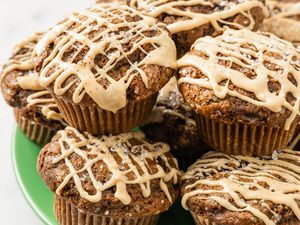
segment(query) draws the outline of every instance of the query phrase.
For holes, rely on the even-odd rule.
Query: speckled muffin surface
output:
[[[164,88],[160,91],[157,102],[150,116],[147,120],[144,125],[140,127],[148,139],[156,141],[161,141],[169,144],[171,148],[171,152],[178,161],[180,169],[184,171],[201,156],[205,153],[209,151],[210,148],[202,141],[201,136],[198,134],[196,124],[193,118],[192,111],[188,105],[184,103],[183,98],[178,89],[176,80],[174,76]]]
[[[61,131],[53,138],[52,142],[45,146],[41,152],[38,161],[38,170],[42,178],[49,188],[58,195],[85,213],[118,218],[132,217],[137,218],[158,214],[168,209],[174,202],[178,194],[178,181],[180,174],[177,168],[177,162],[169,152],[169,146],[162,143],[152,143],[145,141],[143,133],[128,133],[115,136],[110,136],[94,137],[87,133],[80,134],[75,128],[67,127],[65,130]]]
[[[32,52],[37,43],[41,38],[43,34],[41,33],[35,33],[16,45],[13,51],[11,58],[6,62],[5,62],[1,72],[1,88],[4,99],[14,110],[16,119],[23,132],[33,140],[40,144],[44,144],[50,140],[56,130],[63,129],[62,118],[55,102],[50,93],[43,88],[39,83],[37,74],[34,71],[34,67],[32,59]]]
[[[270,11],[270,17],[264,20],[261,30],[263,31],[272,33],[279,37],[291,42],[297,46],[299,46],[300,40],[300,35],[299,31],[300,25],[300,5],[299,1],[295,0],[267,0],[266,5]]]
[[[254,225],[275,225],[300,224],[299,209],[300,205],[299,198],[299,193],[300,189],[299,182],[300,166],[299,162],[300,156],[299,152],[288,150],[283,150],[278,152],[274,152],[273,157],[266,157],[258,158],[239,156],[230,156],[222,153],[212,152],[208,153],[195,163],[182,178],[182,191],[183,197],[182,202],[184,207],[190,210],[197,224],[212,224],[233,225],[237,224]]]
[[[148,15],[159,19],[161,22],[165,23],[173,35],[173,38],[177,45],[179,55],[181,55],[188,51],[191,45],[200,37],[208,35],[212,35],[226,26],[237,29],[247,28],[253,30],[257,30],[260,26],[263,20],[268,14],[268,12],[264,5],[263,1],[244,1],[232,0],[228,1],[220,0],[215,1],[205,0],[196,0],[192,1],[180,0],[165,0],[161,1],[155,0],[127,0],[128,4],[129,5]]]
[[[191,106],[198,118],[199,123],[204,134],[208,133],[205,139],[218,149],[234,150],[233,154],[248,154],[261,155],[272,154],[273,150],[285,147],[291,139],[299,119],[299,105],[300,94],[298,85],[300,74],[299,54],[292,44],[276,37],[272,34],[256,33],[245,29],[237,31],[233,30],[227,30],[221,35],[215,38],[207,37],[198,39],[189,52],[178,61],[180,71],[179,88],[186,102]],[[244,153],[239,153],[238,148],[245,149]],[[254,152],[260,148],[263,152]]]
[[[144,118],[139,118],[149,114],[154,103],[158,90],[164,86],[173,74],[176,67],[176,47],[163,23],[158,25],[156,20],[146,16],[125,5],[111,3],[113,4],[98,4],[88,9],[75,12],[48,32],[39,43],[35,52],[36,70],[40,72],[40,81],[54,96],[68,123],[73,126],[83,131],[88,131],[93,134],[106,133],[118,133],[127,131],[138,125]],[[117,124],[125,122],[125,115],[133,119],[138,118],[137,121],[128,120],[127,128],[122,126],[117,130]],[[94,125],[95,121],[100,122],[107,119],[107,123],[99,128],[88,130]],[[98,115],[104,118],[89,118]],[[142,115],[133,115],[138,113],[143,110]],[[114,123],[112,129],[108,123]]]

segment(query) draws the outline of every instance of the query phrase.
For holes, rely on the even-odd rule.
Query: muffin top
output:
[[[268,16],[268,10],[264,7],[263,1],[255,0],[213,0],[195,0],[191,1],[183,0],[127,0],[129,5],[139,10],[148,15],[156,18],[165,23],[172,34],[193,29],[208,23],[212,25],[214,30],[218,31],[224,26],[229,26],[238,29],[244,28],[255,29],[256,26],[255,19],[250,11],[255,8],[262,11],[263,16]],[[243,15],[236,20],[235,16],[240,14]]]
[[[8,61],[4,63],[1,73],[1,87],[4,98],[9,105],[22,110],[24,114],[34,114],[36,115],[34,119],[42,119],[46,123],[50,123],[48,119],[52,120],[63,121],[57,106],[49,92],[42,87],[39,82],[37,73],[34,72],[34,67],[32,59],[32,52],[37,43],[42,37],[43,33],[35,33],[15,46],[11,57]]]
[[[38,170],[42,178],[51,190],[62,197],[66,199],[80,209],[88,213],[115,216],[119,217],[128,216],[133,216],[138,217],[151,214],[157,214],[168,209],[172,204],[176,198],[178,193],[177,187],[178,183],[179,172],[176,159],[169,152],[170,148],[167,144],[161,143],[151,143],[146,141],[142,132],[132,133],[126,133],[115,136],[108,136],[94,137],[87,133],[79,133],[75,128],[67,127],[65,130],[59,131],[52,141],[42,149],[38,159]]]
[[[185,101],[198,113],[204,116],[213,119],[217,119],[229,124],[239,122],[250,125],[263,125],[275,127],[285,127],[286,131],[292,123],[296,123],[299,119],[300,79],[300,55],[292,44],[278,38],[272,34],[262,33],[256,33],[246,29],[242,30],[227,30],[221,35],[215,38],[209,37],[200,38],[195,43],[191,49],[192,50],[177,62],[180,69],[180,78],[179,80],[180,90],[184,97]]]
[[[155,123],[159,123],[168,117],[172,117],[184,121],[184,123],[188,125],[195,126],[195,122],[192,116],[192,111],[189,105],[185,103],[181,94],[178,89],[177,85],[177,81],[175,77],[172,77],[168,83],[160,90],[157,100],[157,102],[150,116],[144,124]]]
[[[182,176],[182,192],[183,196],[182,201],[183,207],[197,214],[201,214],[210,219],[217,224],[229,224],[233,225],[240,224],[246,225],[254,224],[256,225],[295,224],[290,221],[298,221],[298,225],[300,218],[300,153],[292,150],[282,150],[273,154],[272,158],[257,158],[241,156],[230,156],[222,153],[214,152],[208,153],[189,168],[187,173]]]
[[[263,22],[261,31],[271,32],[279,37],[299,45],[300,39],[300,2],[297,0],[267,0],[266,5],[269,9],[271,13],[270,17]]]
[[[89,105],[96,105],[102,109],[115,112],[124,107],[128,100],[142,100],[158,92],[168,81],[173,74],[176,67],[176,48],[165,26],[157,23],[155,19],[145,16],[141,13],[125,5],[114,3],[107,4],[103,3],[81,11],[75,12],[50,30],[39,43],[35,50],[35,66],[40,75],[41,84],[55,94],[68,101],[72,101],[76,104]]]

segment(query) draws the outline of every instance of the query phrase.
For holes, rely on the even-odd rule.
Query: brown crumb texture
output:
[[[133,52],[129,53],[137,43],[142,42],[143,39],[157,37],[163,32],[170,34],[164,26],[153,26],[153,28],[141,32],[131,33],[129,25],[134,22],[141,21],[144,19],[135,13],[125,15],[121,9],[113,9],[109,12],[107,4],[101,5],[88,9],[92,16],[97,15],[108,22],[102,23],[98,22],[88,16],[79,12],[74,13],[69,17],[62,21],[58,26],[68,21],[70,25],[66,26],[63,32],[46,46],[44,52],[38,54],[35,58],[35,67],[37,71],[43,71],[51,61],[52,58],[57,58],[59,52],[53,52],[65,37],[67,40],[71,32],[75,32],[82,36],[90,40],[92,44],[102,43],[107,40],[107,44],[103,46],[102,53],[97,53],[93,59],[93,64],[89,70],[94,74],[96,80],[104,89],[108,89],[111,85],[110,81],[98,72],[105,67],[105,73],[115,82],[123,78],[132,67],[132,65],[136,65],[147,57],[148,53],[153,51],[159,47],[148,43],[142,45]],[[143,64],[139,69],[143,71],[148,80],[148,86],[147,88],[140,73],[136,76],[136,71],[131,72],[131,76],[135,76],[126,91],[127,101],[141,101],[151,96],[164,86],[173,75],[175,71],[171,68],[153,64]],[[63,63],[81,65],[85,66],[87,55],[92,53],[90,51],[90,46],[78,39],[67,50],[66,48],[61,59]],[[64,81],[63,86],[72,85],[59,97],[68,102],[72,102],[72,97],[78,86],[82,84],[79,77],[75,75],[71,75]],[[84,94],[84,96],[80,102],[81,105],[97,105],[88,94]],[[46,77],[48,77],[64,67],[59,64],[52,67],[47,73]],[[109,61],[111,55],[118,54],[120,51],[120,56],[115,63]],[[108,40],[114,40],[117,37],[120,46],[116,47]],[[54,93],[54,81],[48,87],[49,91]],[[125,22],[129,24],[128,27],[124,26],[118,29],[118,25]],[[115,28],[110,30],[106,25],[110,23]],[[125,35],[132,35],[132,38],[127,40]],[[88,34],[83,34],[87,29],[91,30]],[[85,26],[85,30],[80,28]],[[107,10],[107,14],[103,15]]]
[[[210,148],[203,142],[199,133],[198,133],[196,125],[190,107],[184,103],[182,95],[177,91],[171,91],[168,98],[157,102],[156,106],[154,109],[153,114],[159,114],[153,116],[160,117],[158,121],[150,121],[145,125],[141,128],[145,133],[147,138],[154,141],[161,141],[167,143],[171,146],[171,151],[174,156],[178,161],[180,169],[184,170],[193,163],[205,153],[209,151]]]
[[[114,186],[102,191],[102,199],[98,202],[91,202],[81,196],[72,178],[61,191],[59,195],[85,213],[121,218],[126,217],[143,217],[149,215],[155,215],[167,210],[174,202],[178,195],[178,184],[173,184],[173,181],[166,183],[172,199],[172,202],[169,201],[165,194],[161,189],[160,184],[160,179],[154,179],[150,181],[151,190],[151,194],[148,198],[143,197],[141,189],[138,184],[127,184],[126,189],[131,199],[131,203],[127,205],[123,204],[119,199],[115,197],[116,187]],[[55,192],[59,186],[70,172],[63,159],[55,164],[53,160],[62,154],[59,141],[61,134],[57,134],[50,143],[43,148],[39,156],[37,166],[40,175],[51,191]],[[105,183],[111,179],[112,173],[101,159],[92,165],[92,171],[98,183]],[[88,173],[84,171],[78,174],[84,189],[88,194],[92,195],[96,194],[96,190]],[[68,158],[76,170],[80,170],[85,166],[85,162],[82,157],[73,153]],[[154,173],[159,165],[162,169],[166,169],[165,163],[160,160],[152,160],[151,162],[147,160],[149,173]],[[111,153],[120,167],[125,169],[129,167],[111,148]],[[172,168],[176,168],[176,165],[170,153],[165,153]],[[139,140],[134,138],[130,140],[132,146],[136,146],[140,144]],[[68,136],[75,139],[79,138],[72,131],[68,131]],[[134,180],[136,176],[132,173],[127,173],[127,179]],[[124,146],[130,151],[135,148],[128,146]],[[134,154],[138,157],[141,153],[135,152]],[[90,150],[88,146],[81,149]],[[101,151],[100,145],[98,150]],[[144,151],[141,146],[141,151]]]
[[[236,225],[240,224],[247,225],[264,225],[265,223],[244,207],[239,207],[233,198],[232,193],[236,193],[236,197],[245,204],[250,206],[264,214],[275,224],[280,225],[289,225],[287,224],[299,225],[300,222],[292,209],[288,205],[278,203],[285,200],[280,198],[274,201],[271,199],[276,199],[277,191],[281,193],[280,187],[272,192],[268,182],[258,177],[270,177],[281,182],[281,189],[286,181],[287,186],[294,183],[298,187],[297,181],[292,181],[288,176],[283,173],[277,172],[287,167],[281,166],[278,167],[274,166],[272,170],[268,170],[266,165],[262,162],[255,170],[251,170],[249,161],[243,159],[243,157],[235,156],[228,156],[224,154],[215,152],[210,152],[195,163],[193,168],[189,168],[190,173],[188,177],[183,176],[181,190],[182,196],[196,190],[207,191],[208,193],[201,193],[191,196],[187,201],[187,206],[193,214],[207,218],[214,224],[219,225]],[[273,158],[252,158],[253,162],[252,166],[256,164],[259,160],[281,160],[286,163],[295,166],[293,172],[298,171],[300,167],[299,158],[299,153],[289,150],[282,150],[273,155]],[[233,206],[238,208],[242,211],[234,211],[224,207],[212,198],[219,197]],[[241,191],[235,191],[229,184],[227,189],[223,189],[222,184],[225,184],[227,178],[231,182],[241,187]],[[258,191],[253,197],[245,198],[245,189],[249,189],[248,193]],[[295,207],[300,207],[300,200],[294,197]],[[264,195],[260,198],[260,192],[259,188],[267,190]],[[289,192],[282,190],[287,196],[292,193],[297,194],[297,190]],[[196,184],[199,180],[199,183],[192,187],[188,185]],[[284,157],[285,154],[294,158]],[[210,181],[215,182],[210,185]],[[300,175],[297,172],[295,174]]]
[[[198,38],[210,35],[216,35],[219,33],[215,29],[211,23],[206,23],[202,25],[191,30],[177,32],[172,35],[175,42],[177,46],[178,56],[181,56],[188,51],[192,45]],[[181,5],[174,8],[184,11],[208,15],[219,11],[226,10],[234,5],[237,5],[244,2],[239,0],[231,0],[227,1],[222,1],[221,3],[217,1],[209,1],[212,5],[191,5],[187,6]],[[224,18],[223,22],[217,22],[222,27],[229,27],[233,29],[239,29],[234,23],[245,27],[249,26],[250,22],[249,18],[243,15],[243,13],[239,13],[229,18]],[[164,13],[158,14],[157,19],[164,23],[168,26],[178,22],[191,19],[184,16],[173,15],[172,12],[168,13]],[[255,24],[253,28],[254,31],[258,30],[264,19],[265,15],[263,9],[259,7],[255,7],[249,10],[254,20]],[[143,11],[143,5],[139,5],[136,3],[135,7]],[[128,4],[132,6],[132,2],[137,2],[134,0],[127,0]],[[166,1],[175,3],[179,0]],[[142,0],[143,4],[148,4],[143,2]],[[224,24],[226,23],[232,23],[230,24]]]
[[[260,125],[274,127],[283,127],[287,119],[291,116],[291,111],[284,107],[278,112],[274,112],[265,107],[256,105],[241,99],[227,94],[225,98],[221,99],[217,97],[212,89],[204,88],[194,84],[186,83],[182,83],[180,86],[180,92],[182,93],[185,100],[192,108],[195,112],[208,118],[226,123],[227,124],[241,123],[247,125],[256,126]],[[246,78],[254,79],[258,76],[255,71],[241,66],[226,59],[226,58],[232,56],[221,53],[217,55],[224,58],[224,60],[220,59],[217,63],[225,68],[229,68],[243,73]],[[195,79],[202,79],[208,77],[199,70],[199,69],[193,66],[184,66],[179,69],[180,78],[188,77]],[[228,89],[255,100],[258,100],[255,94],[242,89],[229,81]],[[273,77],[268,77],[268,88],[270,92],[278,95],[281,89],[281,83]],[[296,72],[294,74],[290,73],[288,76],[289,81],[296,87],[299,85],[295,78],[300,68],[299,65],[299,60],[295,56],[291,62]],[[265,68],[271,71],[275,71],[282,75],[282,68],[278,65],[264,61]],[[194,55],[203,59],[208,59],[204,52],[192,49],[187,55]],[[280,55],[274,52],[267,51],[262,53],[275,60],[283,59]],[[294,106],[296,98],[291,93],[287,93],[286,98],[287,102]],[[240,47],[242,49],[249,49],[254,48],[250,43],[246,43]],[[298,123],[299,119],[297,115],[292,124]],[[228,80],[220,81],[220,85],[225,85]]]

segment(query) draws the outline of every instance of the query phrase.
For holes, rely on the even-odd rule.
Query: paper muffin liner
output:
[[[297,124],[295,123],[291,126],[289,130],[284,130],[284,128],[278,128],[262,126],[251,126],[238,123],[228,124],[199,115],[195,115],[198,128],[202,135],[203,140],[210,146],[216,150],[231,155],[258,156],[270,156],[276,150],[286,147],[292,138],[296,128]]]
[[[80,211],[73,205],[69,203],[58,195],[54,195],[54,208],[56,217],[60,225],[156,225],[159,217],[159,215],[148,216],[141,218],[116,218],[97,215],[91,215],[84,213]]]
[[[14,113],[16,121],[19,127],[24,134],[31,140],[42,146],[50,142],[53,136],[55,135],[56,131],[49,128],[40,123],[38,123],[34,121],[22,116],[19,109],[14,108]]]
[[[55,96],[55,99],[62,114],[65,120],[71,126],[81,131],[87,131],[93,135],[108,134],[117,134],[127,132],[139,125],[150,115],[151,111],[155,104],[157,98],[157,94],[155,94],[142,101],[132,102],[128,102],[126,106],[115,113],[102,109],[96,106],[84,106],[66,101],[58,96]]]
[[[195,214],[196,213],[191,212],[191,214],[194,220],[196,225],[216,225],[216,223],[212,221],[211,220],[211,219],[204,216]]]

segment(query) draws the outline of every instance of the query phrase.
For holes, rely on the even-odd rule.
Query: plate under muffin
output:
[[[45,185],[39,176],[36,167],[36,160],[41,147],[31,141],[22,133],[20,129],[15,127],[12,142],[12,158],[15,175],[20,188],[26,200],[32,209],[45,225],[58,225],[57,221],[54,215],[53,204],[53,194]],[[188,211],[186,211],[181,207],[180,198],[170,210],[162,214],[157,225],[194,225],[193,220]]]

